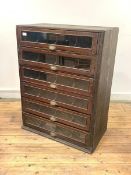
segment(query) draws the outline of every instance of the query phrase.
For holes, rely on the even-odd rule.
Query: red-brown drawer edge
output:
[[[80,116],[80,114],[82,119],[83,117],[86,121],[86,123],[82,125],[83,124],[79,124],[75,122],[73,122],[69,120],[57,117],[58,116],[54,116],[57,118],[54,122],[62,123],[73,127],[76,128],[87,131],[91,130],[90,129],[90,123],[91,117],[92,116],[83,114],[73,111],[63,108],[58,107],[60,108],[57,110],[64,112],[70,113],[71,114]],[[37,115],[41,117],[46,118],[50,120],[51,120],[51,118],[52,116],[48,114],[40,112],[37,110],[33,110],[27,106],[26,105],[25,103],[27,102],[40,105],[44,107],[45,106],[46,106],[51,109],[52,108],[56,110],[56,108],[55,107],[51,107],[49,104],[42,102],[26,98],[22,97],[22,107],[24,112],[31,113],[35,115]]]
[[[67,108],[67,109],[76,111],[81,113],[88,114],[92,114],[93,100],[93,98],[91,97],[85,98],[87,99],[83,98],[74,96],[64,93],[63,95],[65,95],[66,97],[66,95],[73,98],[74,97],[75,99],[75,97],[81,100],[87,100],[87,107],[85,108],[83,108],[76,106],[65,103],[59,102],[60,101],[56,101],[56,105],[54,106],[59,107]],[[34,99],[38,101],[45,102],[49,104],[51,104],[49,103],[53,100],[45,98],[40,96],[36,96],[28,93],[27,94],[25,88],[26,86],[35,88],[40,89],[42,89],[37,86],[32,85],[25,83],[23,83],[21,87],[21,93],[23,94],[20,94],[24,97],[31,98],[29,99]],[[56,92],[56,93],[61,94],[57,92]],[[53,92],[55,93],[55,91]]]
[[[90,144],[90,140],[91,138],[90,133],[86,132],[87,131],[82,131],[78,129],[62,124],[58,123],[55,123],[55,124],[47,119],[39,117],[39,116],[28,113],[23,112],[22,117],[23,121],[23,125],[28,127],[33,128],[44,133],[46,133],[51,136],[53,137],[51,138],[58,138],[71,142],[75,143],[77,145],[82,146],[86,146]],[[75,139],[73,139],[67,136],[64,136],[62,133],[53,131],[53,127],[51,128],[49,129],[51,130],[45,129],[42,127],[37,126],[37,121],[41,122],[39,123],[46,122],[50,124],[55,126],[56,128],[59,127],[63,128],[65,130],[69,130],[67,129],[74,131],[75,133],[75,131],[84,135],[86,137],[82,140],[84,141],[79,141]],[[54,132],[55,134],[55,136],[51,134]],[[28,118],[31,121],[29,122],[28,123]],[[35,122],[32,121],[34,120]]]
[[[27,47],[31,46],[29,47],[48,48],[49,48],[49,45],[51,44],[35,42],[26,41],[22,41],[21,36],[21,32],[45,32],[54,33],[65,35],[86,36],[92,37],[92,47],[90,48],[75,47],[71,46],[58,45],[54,45],[56,46],[56,50],[65,51],[69,51],[80,54],[91,55],[96,55],[97,53],[97,48],[99,37],[99,33],[94,32],[82,31],[69,31],[65,29],[66,30],[57,29],[56,31],[55,29],[53,30],[45,28],[32,27],[18,26],[17,27],[18,44],[21,46]]]
[[[87,69],[80,69],[69,67],[62,66],[58,65],[54,65],[57,67],[57,72],[60,72],[58,71],[65,73],[74,74],[83,76],[88,77],[94,77],[96,70],[96,60],[97,58],[92,56],[88,56],[72,54],[68,53],[58,52],[53,52],[45,50],[46,49],[32,48],[23,47],[19,49],[19,64],[27,66],[32,66],[44,68],[51,70],[51,65],[47,63],[39,62],[24,60],[23,55],[22,57],[22,53],[23,51],[35,53],[48,54],[58,56],[63,56],[72,58],[76,59],[74,58],[79,58],[85,60],[89,60],[90,62],[90,68],[86,70]]]
[[[70,75],[73,80],[73,78],[80,80],[81,80],[81,77],[79,76],[71,76],[72,75],[67,74],[57,73],[57,74],[53,72],[43,69],[34,67],[30,66],[32,67],[22,66],[20,66],[20,75],[21,75],[20,77],[21,81],[31,82],[39,85],[43,85],[43,87],[47,87],[52,88],[49,86],[53,83],[50,82],[37,79],[29,78],[31,77],[25,77],[24,74],[23,68],[31,70],[38,71],[51,74],[65,77],[69,77],[70,78]],[[83,78],[82,80],[83,80],[89,83],[89,87],[87,87],[87,90],[84,90],[67,86],[60,84],[56,84],[56,91],[57,89],[59,90],[71,93],[75,95],[76,94],[84,96],[93,96],[94,94],[94,82],[95,82],[93,78],[89,78],[87,79]]]

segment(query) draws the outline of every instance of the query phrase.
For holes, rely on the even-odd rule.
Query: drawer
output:
[[[97,53],[97,47],[98,33],[88,32],[70,31],[53,30],[47,29],[33,29],[26,27],[22,28],[20,28],[18,29],[19,41],[20,45],[23,46],[45,48],[48,50],[50,50],[53,52],[59,50],[67,52],[90,55],[96,55]]]
[[[47,71],[42,69],[31,67],[33,68],[25,67],[21,67],[21,72],[22,80],[24,81],[28,81],[36,83],[41,84],[44,86],[51,87],[49,88],[55,89],[59,89],[65,91],[70,92],[74,94],[77,93],[77,94],[81,94],[87,96],[92,96],[93,94],[93,88],[94,80],[91,78],[82,78],[79,76],[75,76],[67,74],[63,74],[52,72]]]
[[[51,105],[49,106],[61,107],[76,111],[81,112],[86,114],[90,114],[92,111],[92,98],[86,97],[88,98],[83,98],[76,96],[72,96],[66,93],[60,93],[54,90],[49,90],[41,88],[40,89],[37,85],[33,86],[29,84],[23,82],[22,91],[23,96],[29,98],[34,99],[40,101],[46,102],[47,103]]]
[[[65,124],[81,129],[89,131],[90,127],[90,116],[88,115],[83,114],[73,111],[68,110],[63,108],[58,108],[51,106],[50,105],[45,103],[32,100],[24,98],[23,99],[23,111],[37,115],[48,119],[53,122],[59,122]]]
[[[90,143],[90,134],[86,132],[82,131],[79,130],[59,123],[54,123],[46,119],[38,117],[38,116],[27,113],[23,113],[23,122],[24,126],[26,126],[43,132],[49,135],[54,138],[58,138],[62,139],[66,141],[72,142],[78,145],[80,144],[83,145],[89,145]]]
[[[96,57],[77,55],[70,54],[61,52],[52,52],[41,49],[31,48],[21,48],[19,52],[20,64],[24,65],[29,66],[31,65],[56,71],[57,72],[62,72],[66,73],[75,74],[86,76],[94,76],[96,67]]]

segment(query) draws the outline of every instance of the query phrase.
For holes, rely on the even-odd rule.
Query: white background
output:
[[[16,24],[41,23],[57,23],[83,25],[113,26],[119,27],[120,31],[116,56],[115,68],[114,73],[112,91],[112,99],[121,99],[127,100],[131,99],[131,0],[4,0],[0,0],[0,96],[5,97],[14,97],[18,95],[19,89],[19,82],[18,67],[17,58],[16,35]]]

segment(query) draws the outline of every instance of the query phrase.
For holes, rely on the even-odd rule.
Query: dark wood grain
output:
[[[93,124],[93,144],[92,146],[93,150],[95,149],[101,138],[104,134],[107,128],[108,112],[110,97],[112,81],[114,66],[115,58],[115,54],[116,50],[118,33],[118,29],[114,29],[112,30],[106,31],[104,34],[104,39],[103,43],[102,52],[99,57],[100,63],[98,63],[98,77],[96,87],[95,97],[94,106],[94,111],[93,115],[94,119]]]
[[[17,25],[17,40],[18,50],[21,91],[22,108],[23,128],[47,137],[74,147],[83,151],[90,153],[92,153],[95,149],[105,132],[107,127],[108,113],[112,80],[118,33],[118,28],[114,27],[102,27],[82,26],[68,25],[46,24],[38,24],[34,25],[33,24],[29,25]],[[44,32],[64,35],[83,36],[87,36],[92,38],[92,44],[90,48],[86,48],[53,44],[55,46],[55,50],[51,51],[49,46],[52,44],[45,43],[26,41],[21,40],[21,32],[23,31]],[[90,69],[87,70],[75,69],[67,67],[58,66],[57,72],[50,70],[50,65],[46,63],[42,63],[33,61],[24,60],[22,56],[22,50],[30,51],[40,53],[49,54],[57,56],[63,56],[72,58],[89,59],[91,63]],[[69,77],[73,79],[80,80],[88,81],[88,87],[84,90],[77,88],[66,86],[61,84],[57,84],[57,88],[51,89],[49,81],[42,81],[38,79],[32,78],[25,76],[23,70],[25,68],[40,72],[50,73],[56,76]],[[25,86],[29,86],[43,90],[50,91],[56,94],[65,94],[68,99],[73,97],[74,99],[77,98],[85,100],[88,99],[88,102],[86,104],[86,108],[82,108],[58,101],[56,106],[50,106],[50,98],[44,98],[39,95],[32,95],[25,90]],[[27,107],[27,102],[33,103],[40,106],[44,108],[44,106],[57,109],[61,111],[67,111],[72,114],[80,115],[80,117],[86,118],[86,125],[81,125],[77,123],[80,122],[80,118],[75,123],[69,119],[57,117],[56,121],[51,121],[51,116],[45,112],[43,113],[38,110],[32,109],[28,106]],[[62,135],[63,129],[59,134],[55,132],[54,128],[57,128],[57,125],[63,128],[70,128],[72,134],[70,135],[67,129],[67,136]],[[49,131],[45,130],[45,122],[49,123]],[[51,136],[52,131],[53,133],[56,136]],[[75,130],[77,132],[76,137],[75,134]]]
[[[72,127],[58,123],[56,123],[52,122],[45,118],[42,118],[38,116],[31,114],[27,113],[23,113],[23,122],[25,126],[30,127],[35,130],[37,130],[41,132],[45,132],[45,133],[53,138],[59,138],[64,140],[68,142],[71,141],[72,143],[76,143],[76,145],[83,145],[85,148],[88,145],[90,145],[90,134],[84,131],[82,131]],[[58,132],[58,127],[64,128],[63,129],[63,133]],[[77,132],[76,137],[75,139],[75,134],[73,138],[71,136],[73,133],[72,131]],[[79,141],[77,138],[77,136],[82,138],[82,141]],[[53,132],[57,135],[52,136],[51,133],[52,132]],[[82,134],[84,136],[80,137],[78,133]],[[69,129],[69,133],[66,132],[66,130],[68,131]],[[36,119],[36,123],[35,121]],[[44,125],[43,123],[44,121]],[[65,135],[64,133],[65,131]],[[72,134],[70,133],[72,132]]]
[[[53,107],[52,105],[52,108],[49,104],[42,102],[27,98],[23,98],[23,102],[24,108],[23,106],[23,111],[27,113],[31,113],[35,115],[40,116],[44,118],[46,118],[52,121],[51,118],[52,116],[46,113],[47,112],[42,112],[37,109],[33,109],[29,107],[31,106],[27,106],[26,102],[29,102],[34,104],[43,106],[43,109],[46,105],[46,107],[50,108],[50,110],[52,109],[57,110],[61,112],[61,115],[64,115],[64,113],[69,113],[71,115],[76,116],[74,117],[81,116],[79,117],[84,118],[85,122],[86,123],[81,124],[77,120],[77,122],[72,120],[71,122],[71,120],[67,120],[66,117],[62,116],[64,117],[61,116],[61,118],[56,116],[55,114],[56,120],[53,121],[56,122],[62,123],[67,125],[72,126],[76,128],[84,130],[89,131],[90,127],[90,115],[78,113],[78,112],[66,109],[67,108]]]
[[[83,98],[78,97],[70,95],[66,93],[62,93],[54,91],[50,91],[51,92],[57,93],[59,96],[59,94],[62,95],[60,94],[67,96],[69,97],[67,98],[78,98],[81,102],[81,104],[83,99],[88,101],[87,102],[87,103],[85,108],[79,107],[80,106],[75,106],[75,105],[62,102],[55,100],[56,101],[56,105],[57,107],[61,107],[76,111],[86,114],[91,114],[92,112],[92,99],[91,97]],[[49,103],[53,100],[45,98],[40,95],[39,96],[30,94],[26,92],[25,85],[24,87],[25,82],[22,87],[22,96],[25,97],[29,98],[30,99],[35,99],[37,101],[45,102],[49,104],[51,104]],[[37,87],[38,86],[29,86],[28,84],[28,87],[36,87],[36,89],[42,90],[42,89]],[[49,91],[48,89],[47,92],[49,92]]]
[[[83,60],[89,60],[90,62],[90,68],[84,69],[78,69],[74,68],[76,69],[69,67],[61,66],[57,65],[57,71],[59,71],[65,73],[75,74],[82,75],[88,77],[86,76],[90,77],[94,77],[94,74],[97,72],[95,71],[96,65],[96,56],[90,56],[75,54],[74,52],[74,54],[70,52],[65,53],[60,51],[51,52],[50,50],[46,50],[45,48],[45,51],[42,47],[42,49],[38,48],[34,48],[22,47],[21,49],[20,47],[19,54],[20,54],[19,59],[20,57],[19,63],[25,65],[34,65],[36,67],[41,67],[46,68],[50,70],[50,64],[30,61],[26,60],[23,59],[22,55],[22,51],[26,51],[34,53],[47,54],[49,54],[55,56],[62,56],[67,57],[72,59],[72,58],[76,59],[74,58],[79,58]]]
[[[74,30],[70,31],[66,30],[55,30],[54,28],[54,30],[47,28],[49,29],[34,27],[27,27],[17,26],[17,32],[19,36],[18,41],[19,44],[20,42],[20,45],[26,47],[30,47],[43,48],[47,49],[49,48],[49,44],[45,43],[35,42],[26,41],[22,41],[21,37],[21,33],[22,31],[25,32],[31,31],[38,32],[47,32],[52,33],[52,32],[57,34],[66,35],[73,35],[77,36],[78,35],[83,36],[87,36],[92,37],[92,47],[90,48],[72,47],[70,46],[57,45],[56,43],[55,47],[56,45],[56,51],[59,50],[64,52],[69,51],[73,52],[77,54],[88,55],[96,55],[97,53],[97,44],[98,40],[97,39],[98,35],[97,33],[87,32],[78,32]]]

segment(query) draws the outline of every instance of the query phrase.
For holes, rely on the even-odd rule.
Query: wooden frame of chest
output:
[[[89,153],[93,152],[107,128],[108,111],[113,72],[118,33],[118,28],[114,27],[96,27],[50,24],[38,24],[34,25],[17,25],[17,35],[18,55],[21,93],[23,128],[60,142]]]

